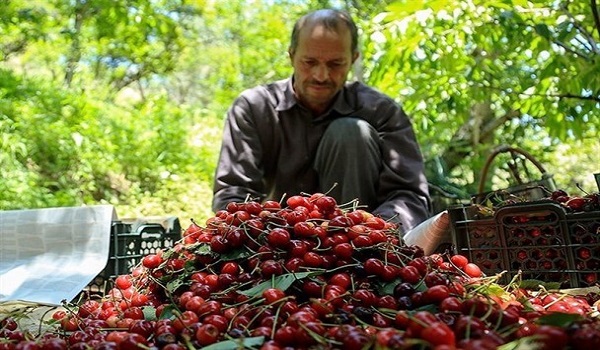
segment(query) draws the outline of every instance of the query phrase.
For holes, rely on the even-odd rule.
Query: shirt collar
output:
[[[283,83],[281,87],[283,96],[279,101],[276,107],[276,111],[283,111],[288,110],[292,108],[298,104],[293,89],[292,78],[287,78]]]
[[[356,103],[354,96],[353,97],[347,83],[342,90],[336,95],[335,100],[329,111],[324,114],[328,115],[335,111],[338,115],[348,115],[352,113],[357,109],[353,107]],[[283,98],[279,100],[279,102],[276,107],[276,111],[283,111],[288,110],[299,104],[294,92],[293,87],[293,76],[284,81],[281,87],[282,89]]]

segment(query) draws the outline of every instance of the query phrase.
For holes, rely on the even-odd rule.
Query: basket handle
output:
[[[513,154],[517,153],[523,156],[534,164],[542,174],[546,174],[546,171],[542,164],[537,160],[529,153],[523,150],[518,148],[506,145],[502,145],[493,150],[493,151],[488,158],[483,168],[480,176],[480,180],[478,189],[478,193],[483,193],[489,169],[494,159],[501,153],[509,153]]]
[[[516,225],[526,226],[535,223],[543,222],[545,224],[556,224],[566,220],[566,211],[562,206],[553,201],[547,200],[529,203],[520,203],[499,208],[494,215],[496,221],[501,225],[505,226]],[[516,222],[511,219],[519,218]]]

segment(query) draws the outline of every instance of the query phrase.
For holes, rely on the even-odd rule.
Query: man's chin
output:
[[[308,88],[309,91],[325,92],[323,91],[329,92],[333,90],[334,89],[332,86],[326,85],[310,85]]]
[[[311,99],[315,100],[319,100],[321,102],[327,101],[327,100],[331,99],[334,94],[333,95],[333,90],[330,88],[314,88],[309,90],[309,94],[308,95]]]
[[[313,105],[321,105],[328,104],[330,103],[332,99],[330,94],[320,94],[322,95],[312,96],[311,95],[310,103]]]

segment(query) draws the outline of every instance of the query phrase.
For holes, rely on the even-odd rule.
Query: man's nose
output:
[[[327,66],[323,64],[320,64],[313,67],[313,73],[312,71],[313,79],[320,82],[326,81],[328,77],[329,73]]]

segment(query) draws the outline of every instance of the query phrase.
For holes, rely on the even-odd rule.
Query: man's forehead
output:
[[[349,48],[351,44],[351,40],[349,31],[342,28],[344,27],[336,28],[330,28],[323,25],[315,25],[304,29],[300,32],[299,39],[299,48],[309,49],[310,48],[315,48],[319,46],[325,46],[320,49],[327,49],[335,51],[337,49],[342,49]]]
[[[349,29],[342,25],[333,26],[327,26],[321,23],[310,23],[305,26],[300,30],[299,34],[302,38],[302,36],[324,36],[334,34],[341,36],[345,36],[347,35],[350,39],[350,33]]]

